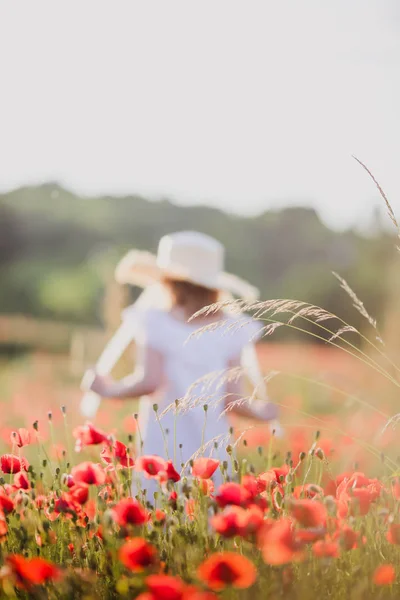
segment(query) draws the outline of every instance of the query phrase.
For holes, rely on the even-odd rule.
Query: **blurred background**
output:
[[[93,363],[119,322],[120,309],[135,298],[136,291],[119,287],[113,281],[113,268],[123,253],[132,247],[154,251],[162,234],[193,228],[216,237],[226,246],[227,268],[260,287],[263,299],[291,298],[313,303],[335,313],[374,339],[377,334],[354,308],[331,271],[339,272],[350,284],[377,322],[388,353],[396,358],[398,351],[398,258],[395,247],[396,235],[377,187],[351,155],[364,161],[385,189],[396,211],[400,189],[397,164],[400,153],[400,80],[400,6],[396,0],[338,1],[330,5],[311,0],[283,5],[267,0],[251,2],[124,2],[70,2],[63,4],[38,0],[34,3],[4,1],[0,8],[0,70],[2,89],[0,108],[0,396],[7,405],[2,424],[5,440],[14,426],[30,423],[63,404],[71,407],[72,419],[78,421],[79,381],[86,365]],[[301,424],[300,412],[338,419],[337,423],[358,424],[356,433],[371,435],[395,408],[396,389],[389,391],[375,369],[323,341],[330,335],[319,331],[320,338],[282,327],[258,348],[263,370],[285,373],[271,381],[271,392],[286,408],[285,418],[293,427]],[[116,414],[115,424],[133,432],[132,405],[112,410],[108,402],[97,419],[107,425]],[[360,414],[354,395],[381,409],[381,421]],[[132,369],[132,355],[126,354],[117,373]],[[355,336],[353,343],[362,350],[364,342]],[[255,435],[254,445],[266,439]]]

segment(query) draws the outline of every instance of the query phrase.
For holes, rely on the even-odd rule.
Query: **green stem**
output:
[[[165,452],[167,459],[168,461],[169,459],[168,445],[165,433],[160,421],[158,414],[158,410],[154,409],[156,420],[159,425],[163,439]]]
[[[205,434],[207,422],[207,405],[204,405],[204,422],[202,430],[201,447],[202,448],[204,448],[205,438]]]
[[[176,464],[176,453],[177,433],[177,423],[178,405],[178,401],[176,401],[175,404],[174,424],[173,427],[173,461],[174,467]]]
[[[62,407],[62,411],[64,424],[64,428],[67,446],[68,460],[68,461],[71,466],[72,462],[72,452],[69,434],[67,419],[66,412],[64,407]]]

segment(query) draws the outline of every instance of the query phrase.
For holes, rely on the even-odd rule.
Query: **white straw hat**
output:
[[[120,283],[146,287],[159,281],[164,277],[187,281],[212,289],[229,292],[248,301],[254,301],[259,298],[259,290],[237,276],[224,272],[224,248],[222,244],[212,237],[198,232],[186,231],[167,235],[160,239],[157,256],[145,251],[131,250],[120,262],[117,266],[115,274],[116,280]]]

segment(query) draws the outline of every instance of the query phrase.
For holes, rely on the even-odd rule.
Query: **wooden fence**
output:
[[[78,326],[73,324],[43,320],[23,315],[4,315],[0,316],[0,345],[14,346],[24,348],[54,352],[75,353],[83,352],[95,355],[104,346],[107,336],[105,332],[99,328]]]

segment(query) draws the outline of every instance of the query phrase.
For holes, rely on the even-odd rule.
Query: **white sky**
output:
[[[290,204],[311,204],[319,208],[323,217],[339,227],[368,217],[379,198],[371,181],[350,156],[354,153],[369,165],[391,198],[394,208],[400,209],[400,0],[259,0],[115,0],[104,2],[100,0],[1,0],[0,9],[0,189],[8,189],[26,183],[56,180],[82,193],[138,193],[168,196],[184,204],[201,202],[244,213]]]

